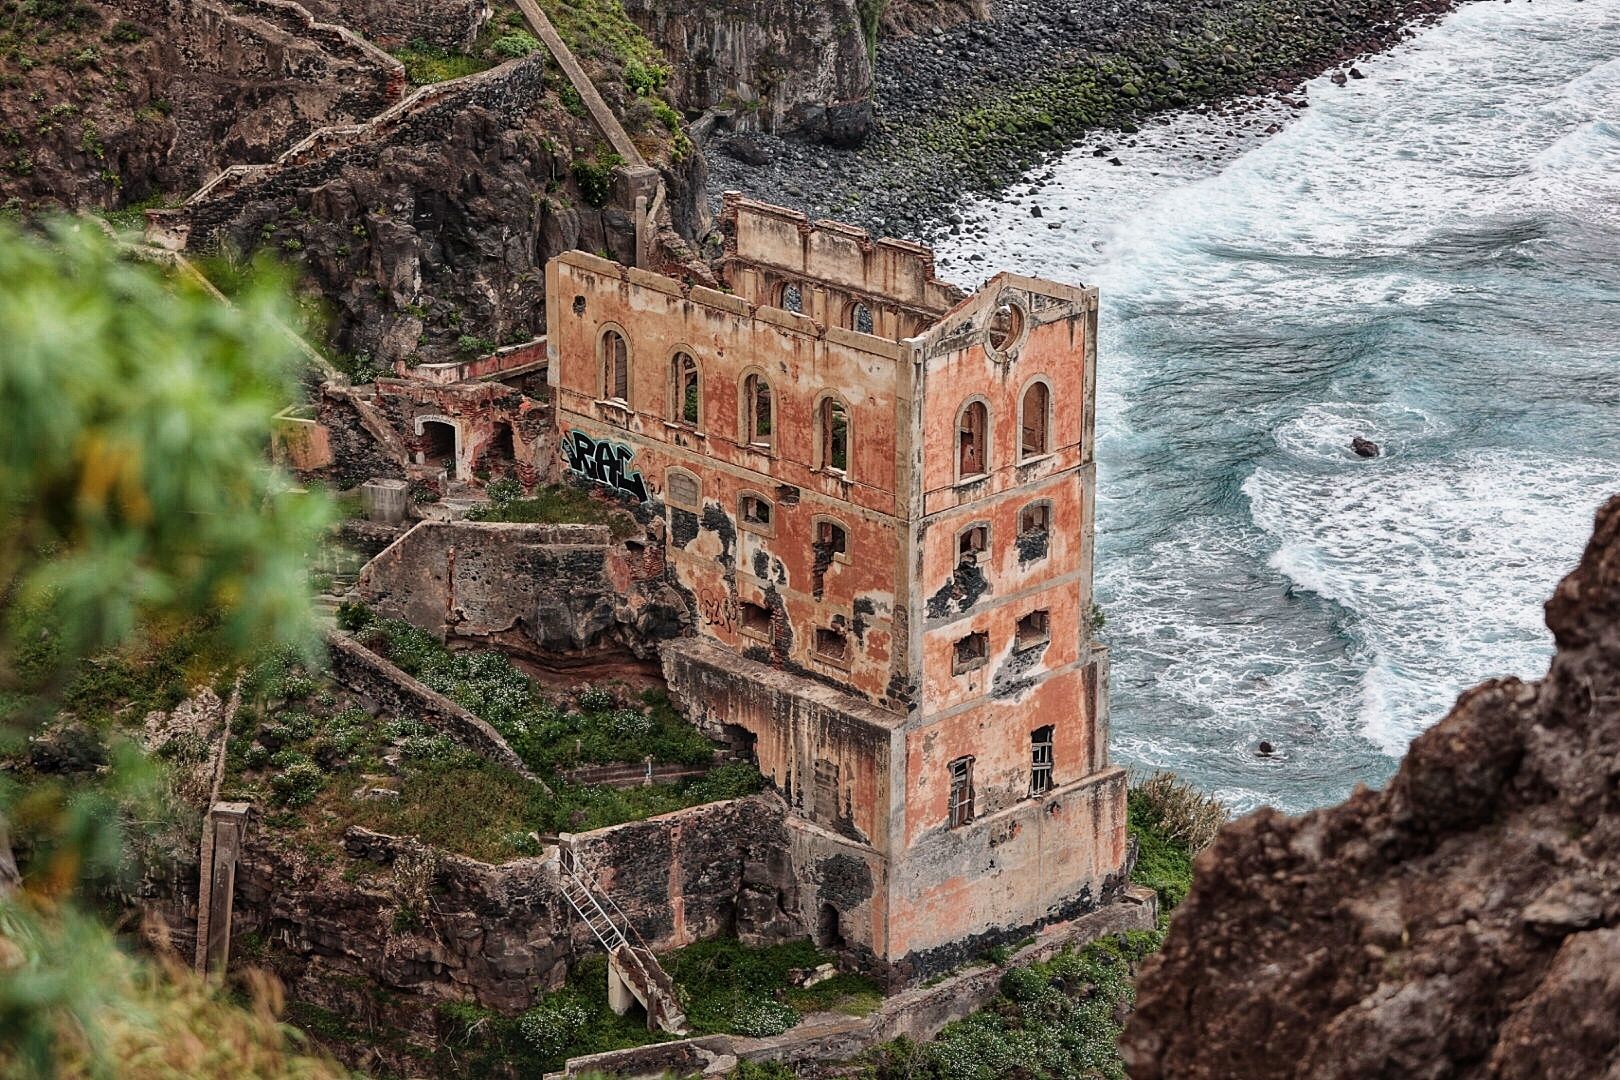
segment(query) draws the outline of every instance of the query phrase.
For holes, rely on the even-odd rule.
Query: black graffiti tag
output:
[[[570,469],[585,479],[604,485],[629,495],[638,502],[645,502],[648,497],[647,487],[640,472],[627,468],[634,455],[633,449],[622,444],[599,441],[584,432],[571,431],[563,441],[563,452]]]

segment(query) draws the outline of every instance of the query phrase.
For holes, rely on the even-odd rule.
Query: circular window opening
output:
[[[1003,353],[1018,343],[1023,333],[1025,324],[1025,316],[1021,307],[1010,301],[1003,301],[996,308],[991,317],[987,330],[987,339],[992,351]]]

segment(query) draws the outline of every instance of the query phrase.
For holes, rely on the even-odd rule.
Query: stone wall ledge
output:
[[[918,1041],[930,1039],[946,1025],[984,1007],[997,995],[1005,967],[990,966],[964,970],[933,985],[906,990],[889,998],[876,1011],[864,1018],[818,1014],[783,1035],[761,1039],[726,1036],[712,1036],[569,1059],[562,1070],[547,1075],[546,1080],[562,1080],[597,1073],[618,1078],[660,1077],[669,1069],[698,1067],[723,1055],[754,1062],[774,1061],[786,1064],[847,1059],[867,1048],[902,1036]],[[1157,898],[1151,889],[1131,885],[1112,903],[1082,917],[1043,929],[1032,943],[1016,952],[1007,966],[1025,966],[1050,959],[1067,947],[1082,946],[1110,934],[1152,929],[1157,923]]]
[[[333,632],[326,636],[331,656],[333,677],[354,692],[378,700],[380,704],[406,713],[416,712],[429,724],[459,743],[509,768],[550,793],[543,781],[528,769],[510,745],[488,723],[344,634]]]

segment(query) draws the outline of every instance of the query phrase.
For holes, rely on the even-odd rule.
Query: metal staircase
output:
[[[558,846],[561,888],[566,901],[606,951],[609,961],[609,1000],[621,1016],[632,998],[646,1010],[649,1030],[655,1027],[676,1035],[687,1034],[686,1019],[673,982],[635,930],[627,916],[592,877],[565,841]]]

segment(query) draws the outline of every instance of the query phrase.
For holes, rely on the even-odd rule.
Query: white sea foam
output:
[[[1372,660],[1361,679],[1358,721],[1365,735],[1387,753],[1399,756],[1414,735],[1444,714],[1459,690],[1492,675],[1541,676],[1551,644],[1539,610],[1561,575],[1572,568],[1590,531],[1592,514],[1603,497],[1620,489],[1620,464],[1491,450],[1422,461],[1376,459],[1329,474],[1258,469],[1244,485],[1256,525],[1278,542],[1269,564],[1299,586],[1334,602],[1350,615],[1347,623]]]
[[[1368,79],[1309,85],[1310,109],[1276,108],[1249,121],[1187,115],[1107,143],[1126,165],[1112,166],[1085,147],[1054,165],[1043,190],[963,206],[969,229],[940,243],[940,267],[967,285],[1002,267],[1101,286],[1098,586],[1114,651],[1114,752],[1123,762],[1179,770],[1243,808],[1267,801],[1294,810],[1340,796],[1357,780],[1380,780],[1414,735],[1445,713],[1457,691],[1490,674],[1539,675],[1551,650],[1540,607],[1589,534],[1592,508],[1620,486],[1620,447],[1594,433],[1620,430],[1601,410],[1620,364],[1613,328],[1620,320],[1620,0],[1538,0],[1533,4],[1470,4],[1393,53],[1360,63]],[[1362,462],[1347,447],[1356,434],[1381,443],[1384,456]],[[1252,753],[1259,738],[1278,744],[1274,758]]]

